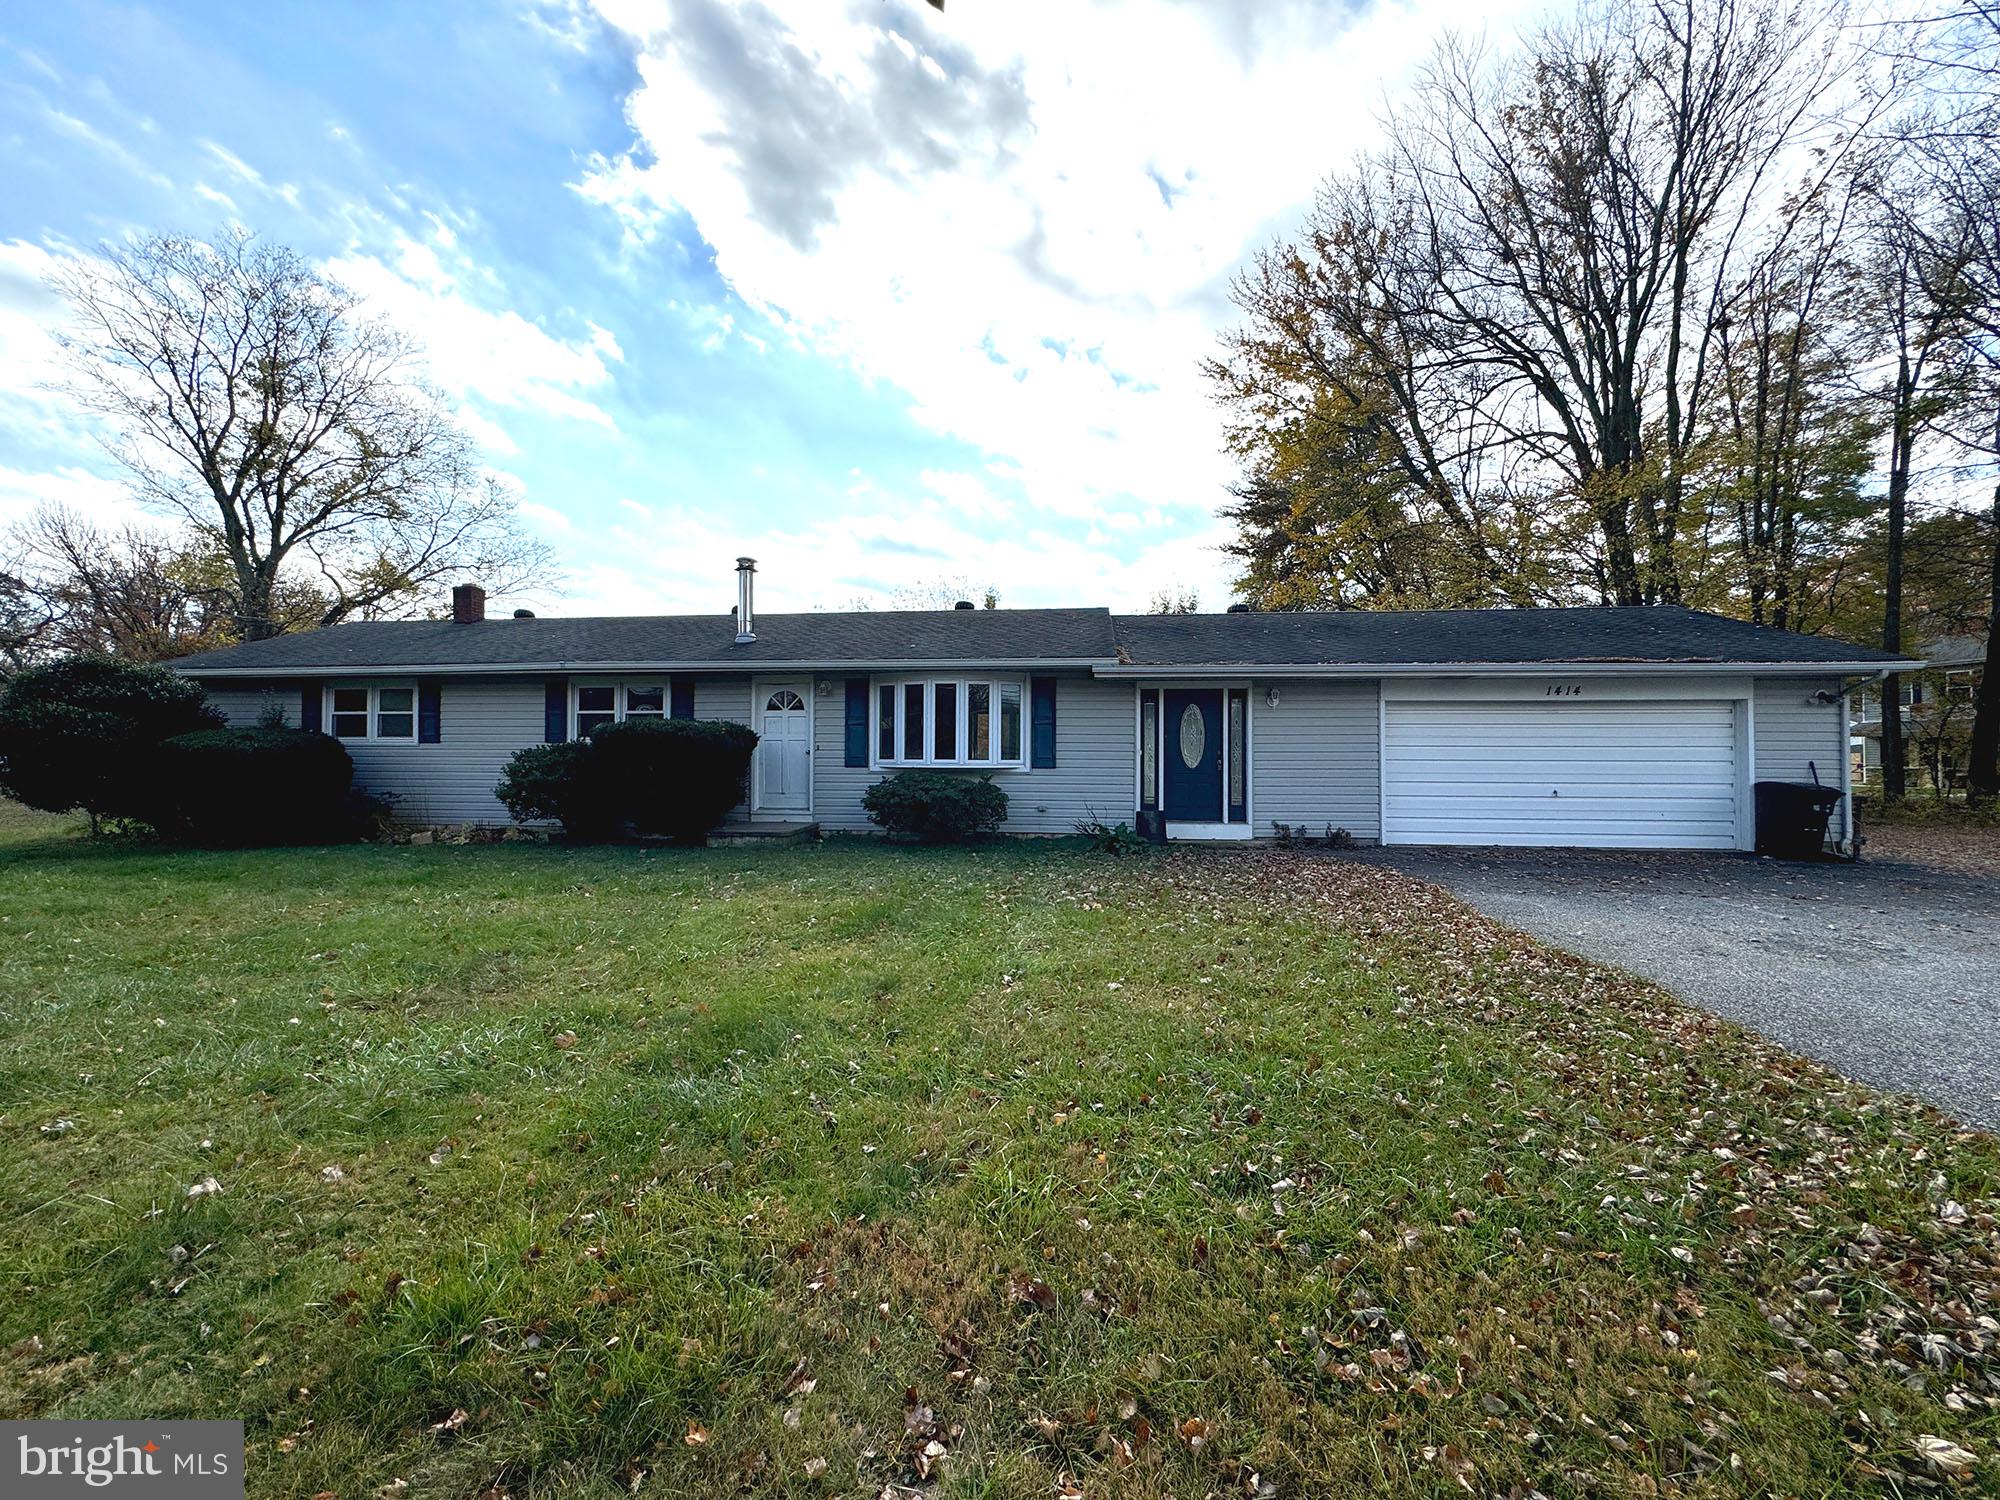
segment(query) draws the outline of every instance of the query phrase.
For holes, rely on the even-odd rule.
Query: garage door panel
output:
[[[1739,810],[1736,711],[1731,702],[1623,702],[1612,704],[1384,701],[1384,840],[1391,843],[1733,849],[1738,843]]]

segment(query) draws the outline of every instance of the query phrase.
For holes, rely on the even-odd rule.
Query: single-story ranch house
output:
[[[1388,843],[1743,849],[1753,844],[1752,782],[1820,777],[1846,791],[1849,690],[1912,664],[1871,650],[1675,607],[1121,616],[1100,608],[753,613],[753,561],[741,559],[737,610],[717,616],[486,619],[482,589],[460,586],[451,620],[350,623],[191,656],[174,665],[201,682],[234,723],[251,724],[276,703],[289,723],[325,730],[348,744],[362,788],[394,796],[397,816],[414,823],[506,823],[493,787],[510,755],[524,745],[573,737],[611,719],[664,715],[746,721],[760,736],[742,823],[813,822],[828,830],[866,830],[863,788],[905,767],[987,772],[1009,794],[1008,831],[1063,834],[1087,816],[1115,822],[1158,810],[1171,838],[1241,840],[1290,824]],[[1844,803],[1830,833],[1845,838]]]

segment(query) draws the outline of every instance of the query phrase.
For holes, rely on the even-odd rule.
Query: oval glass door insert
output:
[[[1179,727],[1179,750],[1185,766],[1190,769],[1198,768],[1205,749],[1205,723],[1203,714],[1197,705],[1190,703],[1184,710]]]

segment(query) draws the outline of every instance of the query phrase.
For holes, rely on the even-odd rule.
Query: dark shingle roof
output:
[[[625,665],[734,665],[961,662],[1110,662],[1117,655],[1107,609],[878,611],[757,615],[754,642],[738,645],[730,615],[491,619],[473,625],[442,621],[355,622],[189,656],[172,664],[183,672],[402,669],[478,666],[533,669]]]
[[[1413,612],[1372,611],[1113,616],[1103,609],[896,611],[760,615],[754,642],[738,646],[730,615],[496,619],[466,626],[449,621],[356,622],[190,656],[173,665],[190,674],[441,669],[560,670],[637,666],[724,669],[736,666],[962,663],[1078,663],[1156,666],[1400,666],[1559,663],[1876,663],[1896,659],[1873,649],[1786,632],[1685,608],[1657,607]]]
[[[1118,616],[1113,624],[1131,665],[1383,665],[1565,663],[1857,663],[1895,660],[1886,653],[1833,640],[1773,629],[1677,606],[1445,611],[1360,611]]]

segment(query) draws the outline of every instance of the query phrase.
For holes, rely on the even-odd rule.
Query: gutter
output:
[[[1923,662],[1906,660],[1886,662],[1798,662],[1574,661],[1553,660],[1521,663],[1273,664],[1239,663],[1189,665],[1120,665],[1096,668],[1095,675],[1106,678],[1299,678],[1472,676],[1477,677],[1547,676],[1553,674],[1584,676],[1666,675],[1675,676],[1729,675],[1866,676],[1875,681],[1892,672],[1917,670]]]
[[[576,661],[429,664],[208,667],[176,662],[166,664],[183,676],[208,679],[268,679],[353,677],[595,675],[640,672],[654,674],[696,673],[763,674],[1013,670],[1032,673],[1054,670],[1086,670],[1101,679],[1386,678],[1452,676],[1472,677],[1682,675],[1838,676],[1876,682],[1891,673],[1919,670],[1926,664],[1919,659],[1882,662],[1802,662],[1550,661],[1519,663],[1229,663],[1132,665],[1091,658],[981,658],[934,660]]]
[[[165,663],[182,676],[206,679],[280,679],[293,678],[451,676],[595,675],[640,672],[659,675],[700,672],[760,675],[811,673],[1014,670],[1033,672],[1064,669],[1099,669],[1103,659],[1001,658],[983,657],[964,659],[839,660],[605,661],[568,661],[431,664],[276,665],[251,667],[206,667],[184,662]]]

